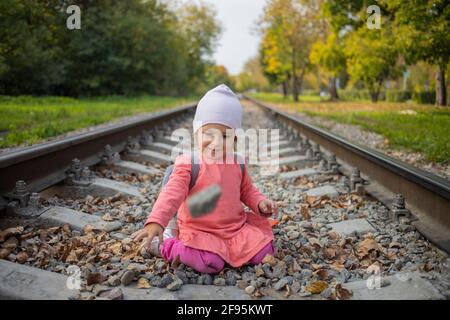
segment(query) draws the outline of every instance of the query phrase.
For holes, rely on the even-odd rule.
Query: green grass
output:
[[[293,103],[294,101],[292,95],[288,95],[285,99],[282,94],[274,93],[254,93],[249,95],[252,97],[258,100],[275,103]],[[321,96],[313,95],[300,95],[299,98],[299,102],[318,102],[322,101],[320,97]]]
[[[392,103],[380,102],[375,104],[370,102],[309,102],[297,103],[276,101],[275,105],[286,110],[329,119],[337,122],[358,125],[366,130],[378,133],[387,138],[390,146],[397,150],[406,149],[424,154],[429,161],[445,164],[450,163],[450,108],[430,105],[423,105],[400,103]],[[269,99],[264,101],[273,103],[277,98],[271,95]],[[256,99],[265,100],[258,97],[265,95],[251,95]],[[406,111],[413,114],[402,114],[401,112]]]
[[[78,99],[63,97],[38,97],[22,96],[16,97],[0,96],[0,148],[34,144],[46,139],[78,129],[96,125],[127,116],[145,113],[198,101],[198,97],[183,97],[185,98],[148,96],[136,97],[126,97],[116,96]]]

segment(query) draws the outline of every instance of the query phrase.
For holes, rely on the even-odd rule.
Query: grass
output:
[[[443,164],[450,164],[450,108],[430,105],[422,105],[402,103],[394,103],[380,102],[376,103],[366,102],[312,102],[294,103],[290,101],[283,101],[282,96],[277,97],[272,94],[253,94],[254,98],[269,102],[289,111],[293,111],[328,119],[341,123],[357,125],[366,130],[378,133],[388,139],[389,145],[395,149],[405,149],[422,153],[430,161]],[[264,99],[267,95],[268,99]]]
[[[126,116],[156,111],[161,109],[173,107],[197,101],[197,97],[159,97],[153,96],[131,97],[124,97],[116,96],[78,99],[63,97],[40,97],[20,96],[16,97],[0,96],[0,148],[35,144],[45,139],[59,135],[78,129],[93,126]]]
[[[294,101],[292,95],[288,95],[285,99],[282,94],[274,93],[267,93],[261,92],[263,93],[258,93],[250,94],[251,97],[258,100],[274,103],[294,103]],[[303,95],[299,96],[299,102],[321,102],[321,97],[316,95]]]

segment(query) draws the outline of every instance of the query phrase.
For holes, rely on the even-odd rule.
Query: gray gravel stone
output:
[[[131,270],[127,270],[122,276],[120,280],[123,286],[128,286],[133,280],[135,276],[135,272]]]

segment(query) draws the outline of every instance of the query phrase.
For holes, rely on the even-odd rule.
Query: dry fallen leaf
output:
[[[148,280],[144,278],[139,278],[137,283],[137,287],[140,289],[146,289],[150,288],[150,284]]]
[[[305,199],[306,201],[309,205],[313,205],[317,198],[314,196],[310,196],[306,195]]]
[[[23,225],[18,227],[15,227],[6,229],[2,231],[0,231],[0,242],[4,242],[8,237],[13,236],[21,235],[23,233],[24,229]]]
[[[318,275],[320,279],[324,281],[328,279],[328,272],[324,269],[320,269],[316,271],[315,270],[314,274]]]
[[[74,250],[70,251],[70,252],[65,260],[65,262],[70,263],[76,263],[78,262],[78,258],[76,254],[75,250]]]
[[[118,256],[122,254],[122,244],[119,242],[118,242],[114,244],[109,247],[109,249],[114,255]]]
[[[28,254],[24,251],[22,251],[18,253],[16,257],[17,261],[22,264],[26,262],[27,262],[28,258]]]
[[[313,294],[319,294],[323,291],[328,288],[328,284],[324,281],[323,281],[317,280],[319,281],[314,281],[310,283],[306,286],[305,290]]]
[[[272,255],[268,254],[267,254],[262,261],[263,265],[265,263],[267,263],[273,267],[274,266],[277,264],[277,260]]]
[[[311,215],[309,209],[305,206],[301,206],[301,213],[304,220],[307,220],[311,219]]]
[[[347,300],[351,298],[353,294],[352,295],[352,291],[343,287],[342,286],[341,284],[337,284],[335,287],[335,293],[334,291],[335,297],[339,300]]]
[[[93,284],[97,284],[103,282],[104,280],[104,278],[101,273],[95,272],[93,273],[89,273],[87,276],[86,283],[88,286]]]
[[[102,216],[102,220],[107,221],[109,222],[114,220],[109,213],[107,213]]]
[[[0,251],[0,259],[6,259],[9,255],[11,252],[10,250],[1,248]]]
[[[377,243],[375,239],[371,238],[366,238],[359,244],[358,251],[357,249],[358,254],[361,258],[367,256],[370,252],[374,250],[377,251],[382,251],[382,247]]]

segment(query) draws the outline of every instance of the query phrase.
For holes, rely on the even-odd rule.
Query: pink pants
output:
[[[192,248],[185,246],[178,238],[169,238],[164,241],[161,247],[161,254],[165,260],[171,262],[178,256],[182,263],[202,273],[218,273],[225,267],[225,261],[218,255],[209,251]],[[260,263],[267,254],[275,255],[275,249],[272,243],[269,243],[254,256],[249,262],[250,264],[255,265]]]

